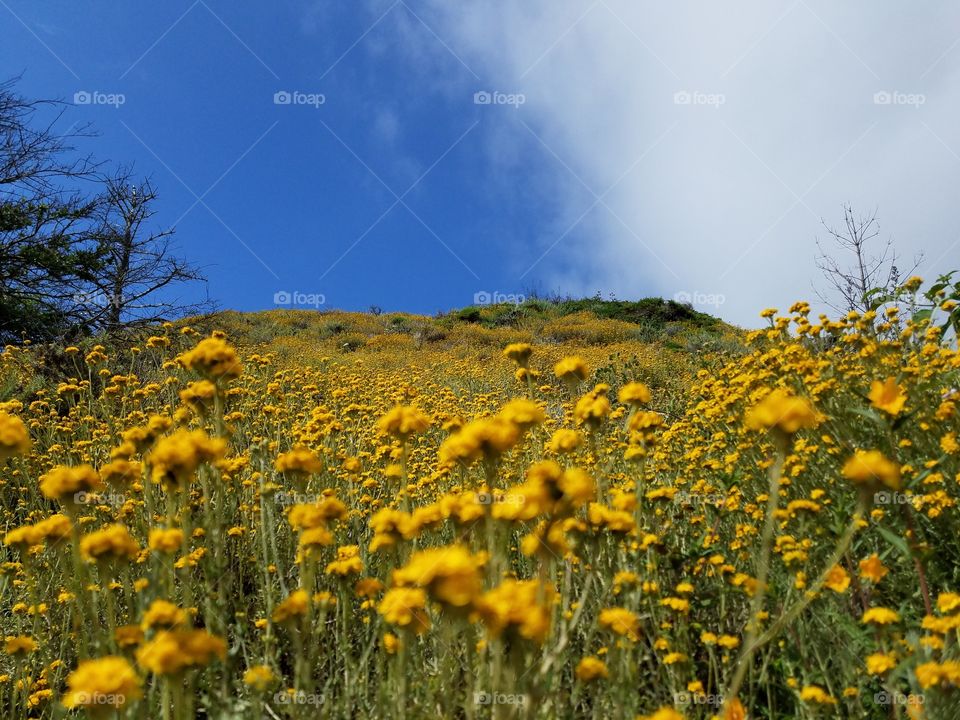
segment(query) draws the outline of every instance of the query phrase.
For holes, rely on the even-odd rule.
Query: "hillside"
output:
[[[952,635],[960,622],[957,410],[960,357],[926,316],[856,316],[812,324],[804,302],[782,315],[764,311],[770,326],[748,334],[668,301],[621,302],[591,300],[468,308],[436,316],[308,311],[227,312],[70,347],[8,346],[0,356],[0,494],[3,537],[0,607],[7,653],[0,657],[0,702],[15,717],[62,717],[64,707],[131,717],[313,717],[403,717],[622,718],[777,717],[875,717],[884,692],[945,718],[960,677]]]
[[[501,304],[470,306],[431,317],[400,313],[359,313],[338,311],[278,310],[249,313],[225,312],[190,320],[191,325],[206,328],[215,326],[236,335],[238,340],[251,343],[270,342],[282,337],[302,337],[322,341],[337,338],[344,342],[333,345],[352,350],[368,345],[375,347],[378,342],[369,343],[375,336],[404,335],[419,348],[426,344],[447,347],[463,343],[496,344],[507,334],[548,343],[577,342],[591,346],[631,340],[662,343],[664,347],[692,349],[712,341],[736,340],[737,330],[715,318],[673,301],[651,298],[636,302],[593,299],[548,301],[532,300],[519,304]]]

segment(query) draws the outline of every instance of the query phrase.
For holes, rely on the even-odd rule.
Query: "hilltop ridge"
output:
[[[585,298],[552,300],[530,299],[523,302],[467,306],[429,316],[403,312],[360,312],[329,309],[281,309],[250,312],[223,311],[182,321],[201,330],[221,329],[242,344],[264,344],[283,338],[306,338],[342,351],[400,343],[405,335],[414,346],[447,347],[460,344],[497,345],[516,340],[535,340],[539,343],[600,345],[628,341],[659,343],[674,350],[731,347],[739,344],[740,330],[715,317],[675,301],[653,298],[630,301]]]

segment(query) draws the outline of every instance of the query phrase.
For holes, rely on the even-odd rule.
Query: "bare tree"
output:
[[[844,313],[851,311],[865,312],[871,309],[871,291],[880,290],[889,295],[899,284],[903,276],[897,264],[899,258],[890,238],[884,243],[879,239],[880,231],[876,211],[865,215],[856,215],[850,205],[844,205],[844,225],[842,229],[836,229],[822,222],[831,239],[835,254],[830,254],[824,247],[820,240],[816,240],[819,253],[816,263],[828,285],[824,290],[814,288],[820,300],[836,311]],[[912,274],[923,258],[919,255],[906,275]],[[883,244],[878,255],[874,248],[877,244]]]
[[[177,255],[172,244],[173,228],[159,229],[151,227],[157,193],[149,179],[135,179],[131,168],[124,167],[103,180],[104,188],[96,213],[99,224],[94,234],[105,264],[91,284],[91,288],[83,304],[87,311],[87,324],[92,327],[112,331],[124,327],[148,324],[185,315],[209,311],[214,308],[208,297],[201,301],[185,301],[178,294],[186,283],[205,282],[202,271]]]
[[[111,331],[127,325],[140,325],[213,308],[209,300],[188,302],[177,295],[185,283],[204,280],[200,271],[177,255],[172,245],[173,228],[159,230],[149,227],[157,194],[148,180],[136,180],[128,167],[104,177],[99,162],[76,153],[73,141],[93,135],[88,125],[71,125],[65,132],[60,129],[65,102],[27,99],[15,92],[19,78],[0,82],[0,343],[26,338],[52,340],[99,330]]]
[[[0,341],[14,340],[24,336],[49,339],[67,332],[78,320],[74,298],[98,271],[99,257],[89,235],[95,203],[83,192],[96,175],[97,165],[90,157],[76,157],[72,141],[91,135],[87,126],[72,126],[63,132],[58,129],[65,106],[62,102],[27,100],[15,92],[19,77],[0,83]]]
[[[60,192],[65,179],[94,180],[99,164],[89,155],[76,157],[74,141],[95,136],[89,124],[72,124],[64,133],[59,130],[67,104],[56,100],[31,100],[18,95],[15,89],[20,77],[0,82],[0,198],[22,197],[26,194],[48,196]],[[54,110],[52,117],[42,121],[43,110]]]

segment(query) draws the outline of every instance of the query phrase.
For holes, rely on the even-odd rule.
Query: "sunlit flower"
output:
[[[514,399],[505,404],[501,410],[499,416],[511,423],[524,430],[544,422],[545,416],[543,409],[536,403],[532,401],[524,399]]]
[[[598,658],[594,656],[589,656],[581,659],[577,665],[575,672],[577,678],[584,682],[590,682],[599,678],[606,678],[609,674],[606,664]]]
[[[601,384],[579,399],[574,408],[574,417],[578,423],[585,424],[591,428],[597,428],[610,413],[611,407],[607,394],[609,387],[605,384]]]
[[[54,468],[42,476],[40,480],[40,489],[44,497],[61,501],[69,504],[77,500],[76,496],[80,493],[89,493],[97,490],[102,487],[101,478],[94,468],[89,465],[81,465],[73,467],[59,466]]]
[[[396,406],[389,411],[378,421],[377,425],[381,432],[391,435],[405,442],[412,436],[424,432],[432,421],[429,416],[413,407],[407,406]]]
[[[842,470],[842,476],[858,485],[873,487],[882,485],[897,491],[900,487],[900,467],[895,463],[889,460],[880,452],[876,450],[865,451],[857,450],[845,463]]]
[[[323,463],[311,450],[305,447],[296,447],[291,450],[278,456],[274,464],[275,469],[289,479],[297,481],[305,480],[309,475],[318,473],[323,470]]]
[[[940,663],[929,662],[918,665],[914,671],[918,682],[924,690],[940,686],[960,687],[960,661],[951,660]]]
[[[533,349],[531,345],[527,343],[514,343],[506,346],[502,354],[522,368],[526,368],[528,364],[530,356],[532,355]]]
[[[86,708],[94,712],[107,709],[119,711],[129,703],[142,697],[140,678],[127,659],[117,656],[106,656],[100,658],[81,661],[76,670],[70,673],[67,678],[68,691],[63,698],[63,705],[71,709],[79,707]]]
[[[894,611],[884,607],[875,607],[867,610],[863,613],[861,620],[862,624],[870,624],[885,625],[898,622],[900,618],[899,614]]]
[[[528,581],[504,580],[500,585],[485,593],[476,603],[476,611],[492,635],[498,637],[505,633],[539,644],[543,643],[549,633],[551,612],[548,603],[554,596],[553,588],[532,580]]]
[[[944,614],[952,613],[960,609],[960,593],[952,592],[946,592],[939,595],[937,601],[937,607],[938,611]]]
[[[89,561],[113,561],[124,560],[128,561],[136,559],[140,551],[139,545],[124,525],[114,524],[103,529],[86,535],[81,538],[80,547],[82,556]]]
[[[14,656],[24,656],[37,651],[38,645],[31,636],[20,636],[7,636],[5,640],[4,651],[7,655]]]
[[[897,383],[896,379],[891,377],[883,381],[873,381],[868,396],[872,406],[896,417],[903,409],[907,398],[904,389]]]
[[[340,547],[337,552],[337,558],[326,566],[326,574],[337,575],[343,577],[353,574],[358,574],[363,571],[363,565],[359,555],[359,547],[355,545]]]
[[[173,553],[179,550],[183,543],[184,538],[183,531],[178,528],[163,529],[163,528],[150,529],[148,540],[148,545],[152,551],[166,553]]]
[[[805,398],[798,397],[782,389],[775,389],[766,396],[763,400],[748,411],[745,420],[746,426],[751,429],[762,430],[776,428],[787,434],[792,434],[803,428],[814,428],[823,421],[823,416],[816,412]]]
[[[495,415],[495,417],[472,421],[444,441],[439,450],[440,462],[449,463],[460,462],[469,464],[481,459],[494,460],[515,446],[521,436],[521,426],[504,418]]]
[[[860,576],[865,579],[870,581],[875,584],[880,582],[889,571],[883,564],[878,555],[875,553],[870,556],[860,561],[859,566]]]
[[[800,692],[800,697],[802,701],[820,705],[834,705],[837,703],[836,699],[819,686],[815,685],[809,685],[802,688]]]
[[[155,599],[144,613],[141,623],[142,630],[159,629],[173,629],[187,625],[188,616],[186,611],[166,600]]]
[[[830,570],[824,582],[824,585],[835,592],[842,593],[848,589],[850,584],[850,578],[847,572],[840,565],[835,565]]]
[[[101,466],[99,473],[102,480],[109,485],[120,488],[124,488],[140,480],[142,471],[141,463],[123,459],[118,459]]]
[[[308,610],[310,599],[308,594],[304,589],[299,589],[294,591],[285,599],[276,606],[272,618],[275,623],[283,623],[304,616]]]
[[[583,443],[583,438],[577,431],[569,429],[560,429],[555,432],[547,445],[547,449],[551,452],[558,454],[571,453]]]
[[[28,430],[20,418],[11,415],[4,411],[0,411],[0,464],[12,457],[25,454],[30,448],[31,444]]]
[[[189,668],[206,666],[216,658],[224,660],[226,653],[226,644],[224,640],[203,630],[183,630],[165,631],[160,632],[151,640],[142,646],[136,653],[137,661],[140,666],[152,673],[166,675],[175,675]]]
[[[554,370],[555,375],[562,380],[569,383],[577,383],[586,379],[588,372],[586,363],[579,356],[570,356],[564,358],[555,365]]]
[[[393,573],[393,582],[399,586],[413,586],[425,589],[433,600],[456,607],[464,607],[471,603],[482,589],[482,581],[480,571],[485,562],[485,557],[478,555],[473,555],[463,546],[455,545],[450,547],[432,548],[415,553],[406,565]]]
[[[160,439],[149,456],[148,460],[152,467],[152,478],[154,483],[162,483],[166,486],[175,488],[187,484],[194,476],[201,464],[210,463],[223,457],[226,451],[226,442],[220,438],[210,438],[201,430],[179,430],[171,435]]]
[[[650,392],[648,387],[642,383],[638,382],[630,382],[623,386],[618,393],[618,399],[620,403],[635,406],[639,406],[650,402],[651,397]]]
[[[867,672],[873,675],[881,675],[886,673],[896,667],[897,663],[895,658],[890,653],[875,653],[866,657],[865,662],[867,668]]]
[[[246,685],[258,692],[263,692],[275,684],[277,678],[270,667],[266,665],[258,665],[250,667],[244,674],[243,680]]]
[[[200,341],[193,349],[182,354],[177,359],[178,363],[184,367],[214,382],[221,382],[239,377],[243,370],[234,348],[221,338],[211,337]]]
[[[629,610],[624,608],[615,607],[601,610],[598,619],[600,626],[616,634],[624,636],[633,641],[639,640],[639,619],[636,614]]]
[[[426,594],[421,588],[405,587],[400,587],[387,590],[377,608],[386,622],[404,628],[408,628],[420,634],[430,628],[430,622],[426,612]]]

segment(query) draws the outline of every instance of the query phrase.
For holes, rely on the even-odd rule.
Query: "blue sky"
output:
[[[69,109],[64,123],[92,121],[101,135],[86,145],[100,158],[135,164],[161,191],[158,224],[175,224],[182,254],[207,269],[210,293],[225,309],[270,309],[277,291],[323,294],[327,307],[433,312],[471,304],[476,293],[553,293],[689,297],[702,309],[750,325],[761,308],[809,297],[820,218],[838,224],[843,201],[879,213],[882,227],[908,257],[924,250],[927,276],[958,265],[955,189],[959,174],[957,9],[945,2],[912,9],[861,3],[838,9],[826,2],[744,3],[737,17],[706,5],[680,2],[668,9],[616,0],[445,3],[438,0],[367,0],[241,4],[207,0],[147,4],[0,0],[2,75],[24,74],[19,90],[26,96],[95,99]],[[279,92],[300,93],[288,104],[274,102]],[[476,103],[479,92],[499,92],[489,104]],[[122,105],[101,104],[111,94],[123,94]]]
[[[27,96],[73,99],[76,92],[124,95],[120,106],[92,103],[69,109],[63,123],[92,121],[101,136],[87,144],[101,158],[135,162],[137,171],[151,176],[161,193],[157,222],[175,223],[182,253],[207,269],[211,293],[224,307],[248,310],[271,307],[277,291],[323,294],[329,306],[356,309],[377,305],[387,309],[429,312],[470,304],[476,291],[519,293],[539,280],[533,274],[520,286],[515,276],[536,258],[525,250],[538,218],[529,206],[542,204],[522,174],[513,190],[497,181],[487,146],[479,140],[491,123],[511,123],[515,108],[474,105],[472,95],[477,82],[452,54],[440,70],[451,87],[444,88],[396,59],[394,21],[387,17],[370,30],[377,17],[342,3],[311,13],[292,3],[252,4],[240,10],[232,3],[115,4],[105,13],[99,3],[6,3],[2,65],[7,76],[23,72],[20,91]],[[275,105],[275,92],[303,93],[302,104]],[[441,44],[424,26],[417,42]]]

